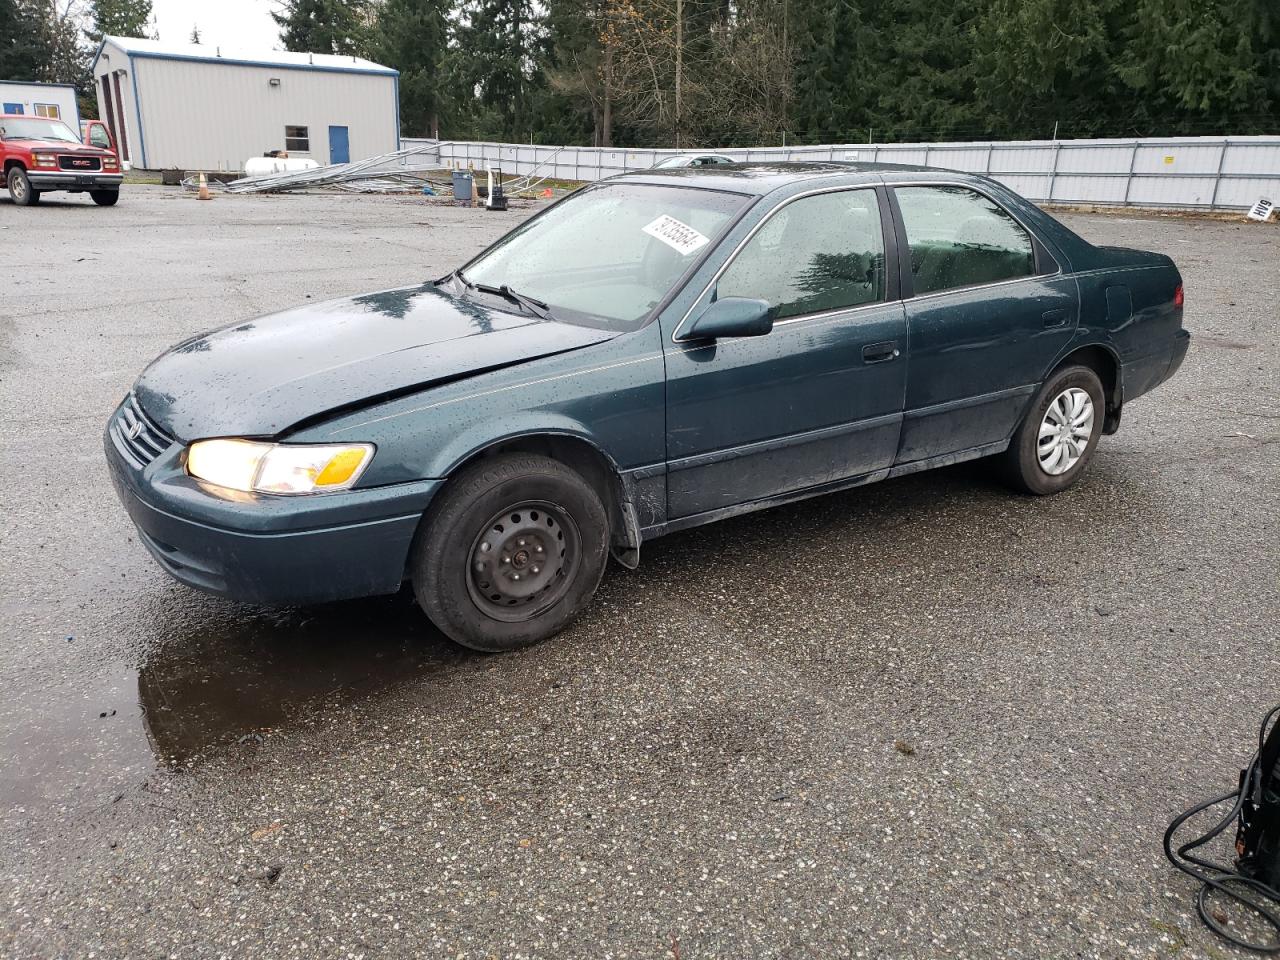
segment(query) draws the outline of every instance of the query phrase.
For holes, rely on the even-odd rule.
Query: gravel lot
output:
[[[149,358],[188,334],[301,302],[413,282],[451,267],[525,216],[433,206],[417,199],[310,196],[193,200],[162,188],[132,187],[113,210],[59,194],[33,210],[0,203],[0,252],[11,273],[0,308],[0,539],[0,903],[0,953],[16,957],[539,957],[1233,957],[1193,917],[1193,885],[1163,862],[1159,838],[1174,813],[1232,784],[1265,705],[1276,699],[1280,493],[1280,228],[1208,220],[1068,215],[1068,223],[1094,242],[1148,247],[1174,255],[1185,275],[1192,351],[1179,377],[1131,407],[1079,486],[1049,500],[1011,496],[973,464],[887,482],[649,543],[637,573],[613,567],[589,616],[559,639],[517,655],[475,656],[445,642],[403,597],[306,610],[265,612],[205,597],[172,582],[146,557],[108,483],[99,440],[107,415]]]

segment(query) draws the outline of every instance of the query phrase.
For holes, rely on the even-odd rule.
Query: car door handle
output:
[[[1065,309],[1054,309],[1043,312],[1042,316],[1044,327],[1048,328],[1061,327],[1067,325],[1069,317],[1069,312]]]
[[[883,362],[897,358],[900,354],[896,340],[875,343],[864,346],[862,353],[864,362],[868,364]]]

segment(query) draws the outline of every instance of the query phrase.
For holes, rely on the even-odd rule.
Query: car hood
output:
[[[157,358],[139,378],[134,391],[144,411],[168,434],[183,441],[213,437],[271,437],[303,421],[484,372],[599,343],[617,335],[610,332],[489,309],[473,301],[447,295],[428,283],[297,308],[219,330],[186,341]]]
[[[31,151],[42,152],[54,152],[66,154],[74,154],[103,157],[110,154],[100,148],[74,142],[37,139],[26,140],[12,139],[9,143],[20,144]]]

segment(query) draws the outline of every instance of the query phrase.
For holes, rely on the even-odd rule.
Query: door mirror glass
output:
[[[773,325],[769,304],[763,300],[734,297],[717,299],[700,315],[681,339],[692,340],[714,339],[728,337],[748,337],[765,335],[771,332]]]

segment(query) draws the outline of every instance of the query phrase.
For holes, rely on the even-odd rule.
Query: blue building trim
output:
[[[40,81],[22,81],[0,80],[0,85],[15,85],[45,87],[55,87],[75,90],[77,89],[74,84],[55,83],[51,83]]]
[[[243,60],[221,57],[204,57],[188,55],[146,52],[128,52],[129,59],[150,59],[183,61],[276,69],[347,74],[399,77],[399,71],[388,68],[375,69],[369,68],[348,68],[309,64],[289,64],[270,61]]]
[[[136,115],[138,120],[137,129],[137,136],[139,149],[142,161],[141,169],[149,169],[146,157],[145,137],[143,131],[143,122],[140,101],[138,78],[133,55],[129,54],[129,75],[134,94]]]
[[[402,149],[402,139],[400,113],[399,90],[399,75],[397,73],[394,79],[393,93],[395,105],[395,137],[396,139],[395,150],[398,151]]]

